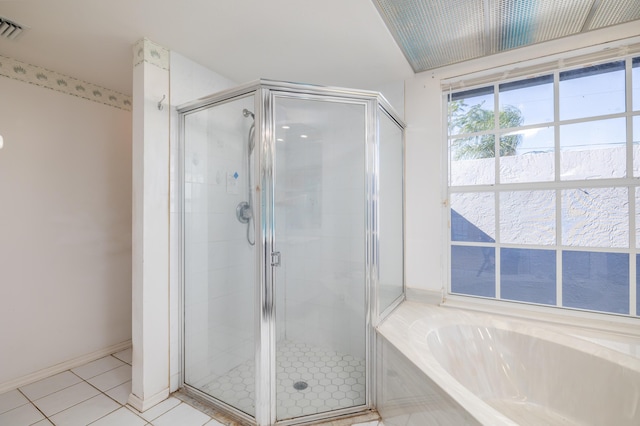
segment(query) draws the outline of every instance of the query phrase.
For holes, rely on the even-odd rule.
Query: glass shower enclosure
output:
[[[378,93],[261,80],[178,107],[181,137],[182,269],[183,331],[182,377],[185,389],[245,423],[258,425],[293,424],[355,413],[374,407],[373,326],[404,298],[403,189],[403,123]]]

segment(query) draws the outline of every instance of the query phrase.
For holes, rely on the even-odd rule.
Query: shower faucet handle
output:
[[[252,209],[249,203],[245,201],[241,201],[238,205],[236,209],[236,216],[239,222],[244,224],[248,223],[253,216]]]

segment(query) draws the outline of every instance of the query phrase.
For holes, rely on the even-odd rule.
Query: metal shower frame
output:
[[[405,299],[406,290],[403,264],[402,294],[380,314],[378,306],[379,262],[379,222],[378,205],[375,193],[379,178],[378,156],[379,148],[379,134],[378,127],[382,113],[387,116],[403,131],[403,157],[404,153],[404,123],[383,96],[377,92],[282,82],[262,79],[181,105],[177,109],[180,140],[180,168],[184,163],[184,147],[185,115],[208,108],[217,104],[253,95],[256,132],[253,168],[254,184],[258,187],[254,193],[255,249],[257,273],[255,298],[256,320],[256,339],[255,343],[256,369],[255,418],[186,384],[184,380],[184,355],[181,360],[181,385],[187,392],[200,399],[204,399],[231,416],[260,426],[277,425],[285,426],[316,421],[358,413],[375,407],[375,325]],[[276,370],[275,365],[276,343],[275,300],[276,268],[272,264],[272,256],[276,251],[275,242],[275,123],[274,104],[276,98],[282,98],[358,104],[365,106],[365,190],[366,196],[365,247],[366,387],[366,401],[363,405],[278,421],[276,417]],[[184,354],[184,227],[184,170],[179,170],[180,213],[181,241],[180,245],[181,309],[181,353]],[[403,220],[403,249],[404,253],[404,167],[403,163]]]

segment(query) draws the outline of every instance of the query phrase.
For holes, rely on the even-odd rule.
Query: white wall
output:
[[[442,258],[443,238],[442,202],[445,198],[442,194],[441,167],[442,146],[441,99],[439,80],[428,76],[420,75],[405,82],[406,105],[405,116],[407,123],[405,135],[405,189],[406,195],[405,212],[405,278],[407,287],[430,290],[439,290],[443,284]]]
[[[443,162],[445,129],[443,125],[441,81],[468,74],[479,74],[486,70],[499,69],[506,71],[520,67],[531,61],[543,62],[576,54],[578,49],[585,53],[605,48],[604,43],[624,44],[624,39],[639,35],[637,22],[630,23],[536,45],[418,74],[405,82],[405,119],[408,125],[406,135],[406,286],[416,289],[438,291],[446,286],[447,273],[444,264],[446,234],[449,230],[444,215],[446,198],[443,177]]]
[[[0,384],[17,383],[25,376],[127,341],[131,338],[131,112],[126,111],[2,77],[0,81],[0,133],[4,138],[4,148],[0,150],[0,325]]]
[[[398,81],[394,81],[372,87],[363,88],[367,90],[379,91],[395,111],[400,118],[404,119],[405,115],[405,87],[403,79]]]

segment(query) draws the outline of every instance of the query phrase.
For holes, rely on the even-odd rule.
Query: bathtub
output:
[[[640,343],[636,338],[620,336],[617,340],[606,335],[573,327],[564,327],[490,314],[486,314],[413,302],[404,302],[378,329],[378,361],[377,406],[386,426],[465,425],[634,425],[640,425]]]

